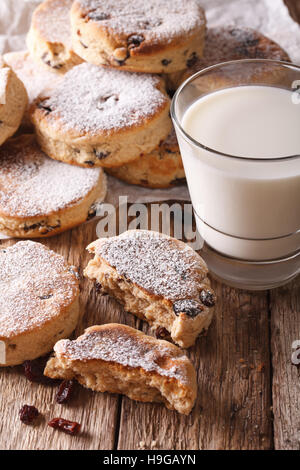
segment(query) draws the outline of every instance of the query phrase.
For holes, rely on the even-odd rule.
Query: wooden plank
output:
[[[300,276],[294,282],[286,286],[271,292],[270,296],[272,343],[273,389],[274,436],[275,448],[287,450],[300,450],[300,369],[292,364],[292,342],[300,340]]]
[[[0,369],[0,388],[1,392],[0,401],[0,449],[110,449],[114,447],[120,399],[117,395],[95,393],[78,386],[78,392],[69,406],[62,406],[55,403],[56,387],[33,384],[27,381],[22,372],[22,367],[16,368]],[[76,331],[76,337],[88,326],[99,323],[114,322],[124,322],[125,318],[123,312],[117,303],[107,297],[101,297],[97,296],[91,282],[83,278],[81,282],[81,306],[85,315]],[[90,257],[85,248],[87,244],[96,238],[95,229],[95,224],[91,223],[53,238],[40,241],[62,255],[71,263],[83,269]],[[84,434],[75,438],[53,430],[47,426],[47,421],[54,417],[61,416],[82,423]],[[31,404],[36,406],[43,415],[42,423],[37,426],[26,426],[18,420],[18,411],[23,404]],[[2,242],[3,246],[12,245],[13,241]],[[134,319],[127,319],[127,323],[135,324]]]
[[[167,410],[162,405],[144,404],[137,404],[123,397],[118,445],[119,449],[217,449],[271,449],[273,444],[270,411],[271,401],[269,363],[270,354],[269,347],[268,307],[267,293],[249,293],[235,290],[214,282],[214,286],[219,300],[214,321],[206,337],[199,338],[196,346],[190,349],[188,353],[197,369],[199,392],[195,408],[190,416],[186,417]],[[149,328],[143,323],[144,332],[149,332]]]

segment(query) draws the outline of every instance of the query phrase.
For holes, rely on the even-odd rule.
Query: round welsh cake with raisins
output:
[[[107,168],[106,171],[113,176],[128,183],[151,188],[169,188],[186,182],[184,168],[174,128],[167,139],[163,140],[158,147],[148,154],[140,156],[139,158],[125,165],[114,168]]]
[[[72,166],[51,159],[39,148],[33,135],[22,135],[16,138],[8,140],[0,149],[0,232],[12,237],[23,238],[35,238],[52,236],[76,226],[96,215],[96,208],[95,204],[103,200],[106,194],[106,176],[101,168],[93,168],[89,169]]]
[[[150,73],[169,73],[185,69],[191,60],[202,56],[206,23],[204,12],[197,0],[105,0],[76,0],[73,4],[71,11],[72,42],[74,51],[86,61],[98,65],[104,65],[130,71]]]
[[[54,91],[36,101],[30,111],[32,121],[35,127],[38,141],[44,152],[52,158],[71,164],[87,167],[97,166],[106,167],[114,167],[123,165],[138,158],[142,153],[149,153],[159,145],[160,141],[166,138],[170,132],[172,127],[169,111],[170,100],[166,93],[163,80],[159,76],[124,72],[85,63],[77,66],[65,74],[63,80]]]
[[[79,288],[78,275],[74,267],[67,264],[62,256],[56,253],[39,243],[31,241],[22,241],[0,251],[0,367],[17,365],[22,363],[26,360],[33,360],[50,352],[54,345],[59,339],[68,337],[75,328],[79,319]]]
[[[32,16],[31,25],[27,38],[27,45],[31,55],[37,63],[41,64],[46,68],[56,73],[64,73],[74,66],[82,62],[82,59],[73,51],[71,38],[70,9],[74,0],[45,0],[36,8]]]

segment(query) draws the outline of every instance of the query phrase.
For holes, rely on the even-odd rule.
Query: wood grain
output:
[[[122,408],[118,449],[130,449],[140,447],[159,449],[268,449],[272,447],[272,431],[270,415],[271,397],[270,393],[268,306],[266,294],[251,294],[225,287],[215,282],[214,287],[217,293],[219,301],[215,319],[206,337],[201,337],[188,354],[191,358],[196,368],[198,376],[198,397],[196,405],[190,416],[186,417],[166,410],[161,406],[148,404],[138,406],[127,398],[122,399]],[[143,330],[149,333],[149,328],[144,324]]]
[[[55,403],[56,387],[33,384],[27,381],[22,372],[22,367],[14,368],[0,369],[0,388],[1,392],[0,407],[0,449],[114,449],[120,402],[120,397],[116,395],[102,394],[96,394],[80,386],[70,406],[62,406]],[[97,297],[92,284],[84,278],[81,282],[81,306],[84,316],[76,331],[76,336],[81,333],[87,326],[109,322],[125,322],[124,314],[116,302],[107,297]],[[86,245],[95,239],[95,224],[91,223],[56,237],[42,240],[43,243],[63,255],[70,263],[80,267],[81,273],[90,256],[85,249]],[[72,437],[55,431],[47,426],[47,422],[54,417],[61,417],[82,423],[84,433],[79,437]],[[36,426],[26,426],[19,421],[18,412],[23,404],[35,405],[43,415],[42,421]],[[5,246],[12,245],[12,241],[1,243]],[[135,321],[131,320],[132,327]]]
[[[275,448],[279,449],[290,450],[300,449],[300,369],[292,364],[292,346],[293,342],[300,339],[300,277],[293,283],[271,292],[270,297],[272,344],[273,388],[274,437]]]
[[[1,394],[0,407],[0,449],[139,449],[144,448],[167,449],[267,449],[272,447],[272,429],[270,416],[271,396],[271,387],[268,363],[270,359],[267,294],[250,294],[214,283],[219,301],[215,319],[207,336],[200,338],[196,346],[188,352],[198,372],[199,395],[195,408],[189,418],[167,410],[161,405],[135,403],[125,397],[91,392],[79,387],[77,395],[69,407],[55,404],[56,387],[47,387],[27,382],[19,367],[0,371]],[[80,334],[85,327],[98,323],[119,322],[142,329],[151,335],[150,328],[130,314],[125,314],[120,306],[108,297],[97,296],[91,282],[83,279],[81,283],[81,304],[84,317],[76,332]],[[89,242],[96,238],[95,224],[88,224],[56,237],[42,240],[44,244],[65,256],[68,261],[83,270],[89,258],[85,248]],[[83,426],[83,435],[74,439],[47,427],[47,420],[58,416],[79,421]],[[18,411],[24,403],[36,405],[43,415],[43,421],[36,427],[26,427],[18,421]],[[12,240],[2,244],[11,245]]]
[[[136,403],[126,398],[114,395],[95,393],[80,387],[69,406],[55,404],[56,387],[33,384],[25,379],[21,367],[0,369],[0,449],[219,449],[300,449],[300,371],[291,362],[292,342],[300,339],[300,278],[287,286],[267,293],[250,293],[233,289],[214,282],[214,287],[219,298],[215,319],[206,337],[201,337],[194,348],[188,352],[197,369],[199,393],[196,405],[191,415],[186,418],[159,405]],[[153,335],[148,326],[129,314],[125,314],[120,306],[110,298],[97,296],[91,283],[83,279],[81,283],[81,306],[84,316],[75,334],[79,334],[89,325],[110,322],[122,322]],[[62,255],[71,263],[83,270],[89,258],[85,248],[87,244],[96,238],[94,222],[42,242]],[[47,426],[47,420],[58,416],[82,422],[83,434],[75,438],[55,431]],[[43,415],[37,426],[25,426],[18,420],[18,411],[24,403],[35,405]],[[300,0],[286,0],[292,16],[300,22]],[[12,245],[14,241],[0,242],[4,246]]]

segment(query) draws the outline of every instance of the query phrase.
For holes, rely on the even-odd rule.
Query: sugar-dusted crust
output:
[[[74,66],[82,62],[82,60],[72,49],[70,17],[70,9],[74,0],[45,0],[36,8],[33,14],[31,25],[27,38],[27,46],[35,60],[46,68],[55,72],[64,73]]]
[[[76,0],[73,5],[71,11],[72,39],[73,47],[77,54],[87,61],[99,65],[106,65],[130,71],[153,73],[169,73],[185,69],[190,60],[194,57],[202,57],[206,22],[204,13],[197,0],[153,0],[146,2],[142,0],[108,0],[104,2],[99,0]]]
[[[197,392],[196,375],[193,365],[179,348],[167,342],[152,338],[137,330],[125,325],[115,324],[108,324],[88,328],[85,333],[74,341],[64,340],[59,341],[54,347],[55,357],[49,360],[45,369],[45,375],[54,378],[76,378],[82,385],[95,391],[126,394],[129,398],[139,401],[164,403],[167,408],[176,410],[184,414],[189,414],[194,404]]]
[[[199,255],[186,244],[173,238],[155,232],[143,230],[132,230],[115,237],[97,240],[88,246],[88,250],[95,255],[84,271],[85,276],[98,283],[104,293],[109,293],[124,305],[125,310],[134,314],[140,318],[149,322],[154,328],[163,327],[169,332],[173,341],[183,347],[189,347],[193,345],[198,335],[209,327],[212,317],[212,308],[215,303],[215,295],[210,286],[206,264]]]
[[[1,145],[16,132],[19,127],[28,104],[28,99],[26,90],[22,82],[11,68],[6,65],[1,56],[0,57],[0,145]]]
[[[106,177],[101,168],[89,169],[68,166],[63,163],[51,159],[42,152],[38,146],[33,135],[22,135],[6,142],[0,149],[0,231],[10,236],[16,237],[29,238],[52,236],[84,222],[92,216],[91,209],[96,201],[103,200],[106,193]]]
[[[182,82],[194,74],[205,68],[219,63],[233,60],[248,59],[269,59],[283,61],[290,61],[288,54],[275,42],[255,30],[245,27],[228,26],[224,27],[209,28],[207,31],[203,57],[190,62],[186,70],[174,74],[166,75],[167,84],[167,88],[171,90],[176,90]],[[258,78],[264,73],[263,69],[257,71]]]
[[[171,134],[154,150],[150,153],[141,156],[134,161],[123,166],[106,170],[109,174],[130,184],[134,184],[146,187],[155,188],[169,188],[185,182],[185,174],[182,160],[174,129]]]
[[[47,353],[59,339],[68,337],[75,328],[79,317],[79,306],[78,302],[79,288],[75,268],[66,264],[62,256],[55,253],[39,243],[28,241],[21,241],[13,246],[0,250],[0,341],[5,342],[6,354],[6,362],[0,366],[9,366],[19,364],[26,360],[31,360]]]
[[[31,118],[36,130],[38,140],[43,150],[52,158],[83,166],[101,166],[106,167],[119,166],[135,159],[142,153],[150,152],[168,135],[171,129],[171,121],[169,115],[169,109],[170,101],[164,89],[164,83],[158,76],[142,74],[134,74],[107,69],[89,64],[81,64],[67,73],[62,82],[49,96],[39,100],[31,107]]]
[[[51,90],[53,90],[60,82],[62,80],[63,74],[58,74],[34,61],[28,51],[19,51],[17,52],[12,52],[4,54],[3,58],[5,62],[16,74],[25,86],[28,96],[28,108],[32,105],[33,101],[40,96],[47,96]],[[26,130],[32,128],[32,124],[31,124],[27,109],[22,122],[22,127],[26,129]]]

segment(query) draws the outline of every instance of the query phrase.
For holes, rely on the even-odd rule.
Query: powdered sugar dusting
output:
[[[78,0],[81,6],[90,19],[97,22],[104,28],[111,30],[116,34],[128,36],[132,34],[143,34],[146,40],[151,40],[152,43],[163,41],[170,42],[175,38],[185,36],[204,26],[205,22],[205,17],[202,9],[198,1],[192,0],[153,0],[149,1],[139,0]]]
[[[62,308],[71,304],[79,293],[78,282],[74,274],[62,257],[38,243],[30,241],[23,241],[0,251],[0,337],[10,337],[29,330],[36,326],[40,326],[59,315]]]
[[[75,341],[65,340],[60,341],[54,349],[60,355],[66,356],[72,360],[79,360],[83,361],[95,359],[111,362],[134,368],[142,368],[146,371],[150,372],[154,372],[160,375],[177,379],[184,383],[187,380],[185,366],[188,361],[187,357],[178,349],[178,353],[174,352],[174,348],[169,347],[161,342],[145,335],[129,327],[123,326],[117,327],[106,325],[92,331],[87,331],[82,337]]]
[[[25,86],[28,96],[30,105],[37,97],[41,95],[45,96],[61,82],[63,76],[45,68],[32,59],[30,55],[27,51],[21,51],[19,52],[13,52],[4,55],[4,60],[14,71]]]
[[[37,28],[45,40],[54,43],[61,43],[67,46],[71,47],[71,34],[70,15],[70,11],[73,1],[74,0],[46,0],[43,4],[38,7],[34,13],[33,18],[33,23],[36,30]]]
[[[47,117],[48,122],[57,127],[63,126],[64,129],[74,129],[78,132],[96,134],[102,131],[109,131],[118,130],[130,126],[134,126],[155,115],[160,107],[168,102],[168,98],[157,88],[159,81],[158,77],[151,75],[132,73],[109,69],[85,63],[75,67],[66,74],[62,82],[48,100],[43,101],[43,105],[51,110]]]
[[[28,217],[35,216],[43,216],[58,211],[82,201],[99,182],[99,178],[103,171],[99,168],[87,169],[69,165],[51,159],[42,152],[37,145],[33,136],[22,136],[5,144],[0,150],[0,211],[10,216]]]
[[[117,237],[102,239],[95,243],[95,253],[103,258],[108,264],[116,269],[118,273],[154,295],[161,296],[172,301],[189,298],[194,298],[198,296],[203,282],[207,274],[207,268],[202,258],[187,245],[181,244],[176,240],[155,232],[142,230],[126,232]]]
[[[233,60],[257,58],[260,59],[268,59],[288,61],[289,57],[281,47],[269,39],[252,29],[244,27],[240,28],[233,26],[221,27],[211,28],[207,30],[206,40],[205,45],[203,58],[199,59],[189,67],[189,73],[192,74],[206,67],[222,62]]]

